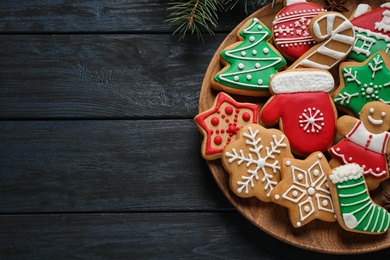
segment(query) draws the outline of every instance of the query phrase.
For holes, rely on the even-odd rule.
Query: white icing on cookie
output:
[[[349,180],[355,180],[359,178],[363,175],[363,168],[358,165],[359,164],[347,164],[338,167],[334,169],[329,177],[334,184],[342,182]]]
[[[331,91],[334,85],[334,80],[331,74],[327,72],[323,71],[305,70],[297,70],[293,71],[287,71],[279,73],[274,76],[271,81],[271,87],[274,93],[278,94],[283,93],[311,92],[327,92]]]

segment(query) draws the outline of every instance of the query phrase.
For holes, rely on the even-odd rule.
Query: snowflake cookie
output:
[[[266,202],[270,201],[270,194],[280,180],[280,164],[282,158],[292,158],[289,143],[285,135],[280,131],[276,129],[267,129],[260,125],[256,124],[248,124],[241,129],[235,141],[227,145],[223,150],[222,159],[223,166],[230,175],[230,186],[233,192],[238,196],[244,198],[255,197],[262,201]]]
[[[221,153],[226,144],[228,144],[236,138],[236,135],[240,128],[245,125],[251,123],[258,123],[258,112],[259,108],[258,105],[249,103],[242,103],[236,102],[232,97],[222,92],[216,97],[212,108],[197,115],[194,119],[198,129],[203,136],[203,140],[201,149],[201,153],[204,159],[209,160],[217,159],[221,157]]]
[[[363,106],[367,103],[374,101],[381,101],[390,105],[390,59],[384,51],[380,51],[372,56],[363,63],[353,62],[345,62],[341,64],[339,69],[340,73],[340,85],[333,95],[336,106],[341,110],[353,116],[358,117]]]
[[[281,165],[281,180],[271,193],[271,198],[273,202],[284,207],[288,208],[290,221],[295,228],[301,227],[316,219],[328,222],[332,222],[336,221],[333,204],[327,181],[326,174],[331,171],[330,167],[324,155],[320,152],[315,152],[308,156],[305,160],[301,160],[288,158],[284,158]]]
[[[333,102],[329,93],[333,90],[334,82],[332,75],[327,71],[312,69],[297,69],[278,73],[271,78],[270,89],[274,95],[269,99],[263,107],[260,113],[260,117],[263,123],[269,126],[272,126],[278,123],[280,128],[285,134],[289,140],[293,153],[302,156],[306,156],[315,151],[325,151],[331,146],[336,132],[335,127],[337,112]]]

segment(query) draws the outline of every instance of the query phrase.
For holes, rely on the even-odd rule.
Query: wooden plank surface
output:
[[[290,246],[269,236],[260,230],[255,228],[239,214],[234,212],[207,212],[203,213],[130,213],[57,214],[2,216],[0,224],[0,253],[3,257],[15,259],[39,258],[84,259],[309,259],[326,260],[330,258],[336,260],[361,260],[370,258],[377,259],[389,257],[384,251],[353,256],[329,255],[311,252]]]
[[[2,155],[0,177],[0,213],[82,212],[154,211],[223,210],[232,208],[216,185],[206,165],[199,152],[200,137],[192,120],[87,120],[71,121],[2,121],[0,125],[0,150]]]
[[[216,36],[205,35],[204,44],[187,36],[183,42],[171,35],[175,27],[164,22],[168,15],[167,1],[157,0],[124,1],[56,0],[14,1],[6,0],[0,2],[0,259],[42,259],[63,258],[102,259],[187,258],[274,259],[308,258],[329,259],[328,255],[303,250],[284,243],[259,230],[235,210],[222,194],[200,154],[200,136],[192,120],[197,112],[199,92],[205,71],[214,53],[227,34],[246,16],[244,2],[239,0],[239,7],[221,17]],[[331,256],[335,259],[359,259],[387,257],[390,249],[365,255],[351,256]]]
[[[97,1],[91,0],[68,1],[54,0],[14,1],[0,1],[0,30],[4,33],[14,32],[23,33],[39,33],[43,32],[52,33],[58,33],[81,32],[85,33],[96,32],[110,33],[114,32],[129,33],[172,33],[177,27],[165,22],[170,12],[167,8],[169,1],[157,0],[140,0],[136,1],[118,0]],[[227,32],[246,16],[245,5],[242,0],[234,10],[220,15],[220,21],[216,31],[219,32]],[[253,8],[249,5],[248,12],[253,11]]]
[[[0,35],[0,112],[0,118],[26,119],[49,118],[192,118],[196,115],[199,93],[204,74],[212,56],[224,35],[215,36],[214,42],[207,45],[187,41],[179,42],[170,35],[153,34],[149,35],[130,34],[110,35],[102,34],[78,35]]]

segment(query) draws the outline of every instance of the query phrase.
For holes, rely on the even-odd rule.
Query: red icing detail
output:
[[[238,133],[237,132],[237,128],[235,124],[231,124],[226,131],[229,133],[234,134]]]
[[[359,28],[366,29],[373,32],[382,34],[387,36],[390,37],[390,32],[378,31],[380,30],[375,29],[375,23],[381,21],[383,17],[383,12],[386,10],[390,10],[387,8],[377,8],[360,16],[350,21],[355,26]]]
[[[228,137],[232,134],[227,131],[230,126],[226,125],[225,120],[221,121],[221,119],[226,119],[226,115],[220,113],[220,109],[223,104],[225,108],[232,107],[232,112],[237,111],[243,113],[240,111],[244,110],[251,116],[252,120],[244,123],[257,123],[258,113],[258,105],[249,103],[241,103],[237,102],[232,98],[228,95],[221,91],[217,96],[214,102],[213,107],[197,115],[194,120],[195,120],[197,124],[199,129],[203,129],[205,133],[204,137],[205,147],[205,155],[213,155],[219,153],[221,153],[225,145],[229,142]],[[222,139],[222,143],[215,148],[215,138],[211,136],[214,131],[208,126],[206,122],[210,122],[214,117],[219,119],[218,130],[215,130],[215,133],[220,134]],[[234,136],[242,125],[237,126],[236,124],[232,124],[235,125]],[[225,106],[227,102],[229,105]],[[228,131],[233,131],[231,129]]]
[[[211,120],[212,125],[217,126],[219,123],[219,119],[217,117],[213,117]]]
[[[243,112],[242,119],[247,122],[248,121],[250,120],[250,114],[246,112],[244,114]]]
[[[297,59],[313,46],[314,40],[310,34],[308,28],[311,19],[319,13],[326,11],[321,7],[313,3],[299,2],[287,6],[282,9],[274,19],[274,23],[273,32],[277,48],[293,59]]]
[[[228,115],[234,114],[233,113],[233,108],[229,106],[230,107],[226,107],[225,109],[225,113]]]
[[[218,136],[217,135],[214,139],[214,143],[217,145],[220,145],[221,144],[223,140],[222,141],[222,137]]]
[[[301,93],[277,94],[267,102],[261,111],[260,116],[261,119],[264,123],[269,125],[277,123],[281,118],[282,122],[282,128],[287,138],[289,139],[292,150],[301,155],[308,155],[316,151],[326,151],[330,146],[332,144],[335,133],[335,127],[336,115],[334,111],[334,107],[331,99],[328,93],[322,92],[303,92]],[[310,131],[308,133],[302,130],[302,128],[299,123],[299,118],[304,110],[309,107],[314,107],[322,112],[324,125],[320,131],[314,133]]]

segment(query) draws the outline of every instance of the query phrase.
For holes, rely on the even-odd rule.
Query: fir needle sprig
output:
[[[205,33],[214,34],[214,30],[218,27],[219,14],[233,9],[240,0],[179,0],[181,1],[171,0],[168,4],[168,11],[170,11],[167,21],[171,24],[177,26],[177,28],[174,32],[174,34],[179,34],[182,40],[187,34],[196,35],[198,39],[202,39],[202,34]],[[252,5],[252,7],[263,5],[270,1],[274,2],[276,0],[245,0],[245,8],[247,12],[248,2]]]

